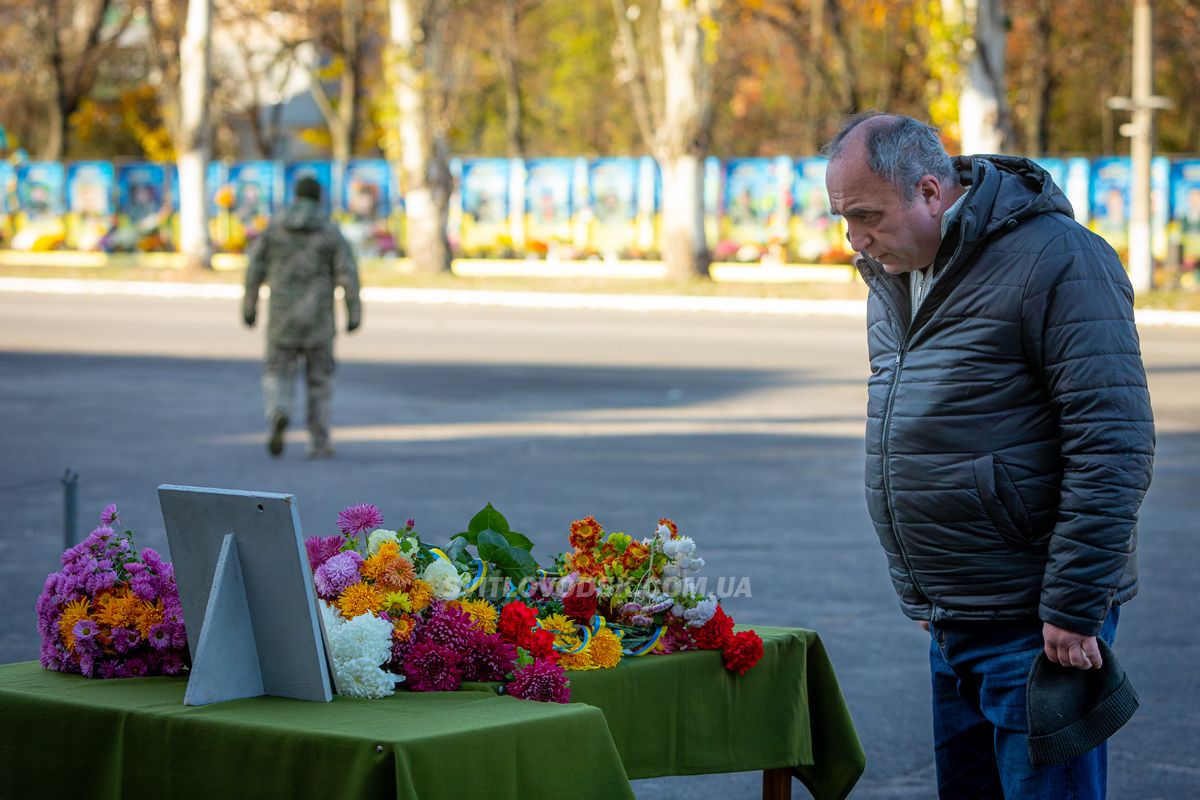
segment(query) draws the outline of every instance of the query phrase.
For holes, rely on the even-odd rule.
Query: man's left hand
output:
[[[1043,626],[1044,650],[1048,659],[1061,666],[1084,670],[1101,667],[1103,663],[1096,638],[1064,629],[1047,622]]]

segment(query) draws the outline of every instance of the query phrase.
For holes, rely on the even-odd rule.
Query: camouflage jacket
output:
[[[335,333],[334,292],[337,286],[343,287],[349,326],[356,327],[361,318],[357,264],[347,241],[314,201],[302,198],[275,217],[249,250],[243,310],[247,322],[254,320],[260,286],[265,283],[270,286],[268,341],[277,344],[296,346],[314,346],[331,343]]]

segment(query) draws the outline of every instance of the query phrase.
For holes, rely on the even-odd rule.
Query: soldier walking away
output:
[[[250,247],[242,315],[247,326],[255,326],[259,289],[264,282],[270,286],[266,356],[262,381],[268,426],[267,452],[276,457],[283,453],[284,433],[292,416],[296,372],[300,359],[304,359],[307,394],[307,420],[310,437],[309,458],[327,458],[334,454],[329,440],[334,367],[333,344],[335,332],[334,287],[342,286],[347,312],[347,332],[358,329],[362,316],[357,265],[350,247],[334,223],[320,210],[321,186],[314,178],[304,177],[296,183],[294,203],[273,218],[269,226]]]

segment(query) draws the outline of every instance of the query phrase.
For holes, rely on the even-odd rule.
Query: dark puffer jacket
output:
[[[1073,221],[1070,205],[1042,167],[1024,159],[991,156],[956,160],[968,193],[937,254],[933,281],[915,318],[911,320],[907,276],[889,277],[877,263],[859,262],[869,287],[868,334],[870,361],[866,476],[867,504],[905,614],[919,620],[1037,618],[1080,633],[1096,635],[1111,605],[1131,599],[1137,591],[1136,518],[1151,479],[1154,441],[1152,413],[1133,315],[1131,286],[1117,256],[1104,241]]]

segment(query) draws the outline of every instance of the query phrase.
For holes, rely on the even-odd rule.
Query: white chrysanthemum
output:
[[[420,547],[418,541],[415,537],[398,537],[398,547],[400,554],[411,560],[419,551]]]
[[[692,538],[684,536],[676,539],[668,539],[663,542],[663,552],[670,558],[683,561],[682,560],[693,555],[696,549],[696,543]]]
[[[391,657],[391,639],[393,628],[390,622],[368,612],[358,616],[348,622],[338,630],[339,638],[343,640],[345,648],[355,654],[349,658],[368,658],[376,665],[384,663]]]
[[[368,551],[370,555],[376,554],[382,544],[388,541],[396,541],[398,536],[396,531],[381,529],[377,529],[368,536]]]
[[[717,600],[715,595],[711,594],[702,600],[694,607],[685,611],[684,618],[688,620],[688,627],[700,627],[707,623],[716,613],[717,605]]]
[[[429,564],[425,569],[421,578],[428,583],[434,596],[447,600],[456,599],[462,592],[462,579],[456,567],[448,559],[438,558]]]
[[[382,670],[367,657],[353,659],[336,665],[340,691],[347,696],[374,699],[386,697],[394,694],[395,688],[394,678]]]

